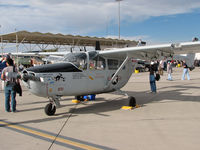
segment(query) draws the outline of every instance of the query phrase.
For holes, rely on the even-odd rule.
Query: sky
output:
[[[78,35],[85,36],[118,38],[119,16],[119,3],[115,0],[0,0],[0,15],[1,13],[0,22],[0,34],[4,34],[16,31],[26,30],[30,32],[55,33]],[[121,39],[137,40],[141,39],[146,42],[152,44],[187,41],[191,41],[193,37],[198,37],[200,40],[200,0],[124,0],[120,2],[120,35]]]

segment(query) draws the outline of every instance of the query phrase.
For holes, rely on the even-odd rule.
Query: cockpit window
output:
[[[84,53],[70,53],[68,54],[67,54],[63,60],[67,62],[70,62],[77,66],[77,68],[81,69],[82,70],[86,70],[87,68],[87,55]]]
[[[92,70],[104,70],[106,66],[105,59],[103,57],[99,56],[98,56],[97,52],[89,52],[89,68]]]

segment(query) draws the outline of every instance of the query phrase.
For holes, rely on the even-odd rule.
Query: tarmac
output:
[[[4,105],[4,91],[0,90],[0,150],[60,150],[81,149],[130,150],[200,150],[200,91],[200,68],[195,68],[190,74],[191,80],[181,80],[182,68],[175,68],[172,75],[173,81],[166,80],[167,76],[166,71],[160,81],[156,82],[158,91],[156,94],[150,93],[149,76],[149,72],[133,74],[127,85],[122,90],[135,97],[139,106],[141,107],[130,110],[124,110],[120,108],[128,103],[127,97],[117,93],[101,94],[97,95],[95,101],[84,102],[77,104],[72,103],[73,97],[63,97],[61,101],[62,108],[57,109],[55,116],[47,116],[44,112],[44,106],[48,103],[48,99],[35,96],[24,88],[22,97],[17,96],[17,108],[18,112],[14,113],[5,112]]]

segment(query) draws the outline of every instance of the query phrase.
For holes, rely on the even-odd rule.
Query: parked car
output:
[[[150,66],[150,62],[142,60],[138,60],[136,69],[140,71],[138,72],[145,72],[149,71]]]

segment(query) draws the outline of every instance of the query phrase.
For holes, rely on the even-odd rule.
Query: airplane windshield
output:
[[[106,66],[105,59],[103,57],[99,56],[97,52],[93,51],[94,52],[89,52],[89,69],[92,70],[104,70]]]
[[[65,56],[64,61],[70,62],[77,66],[77,68],[84,70],[88,69],[87,68],[87,55],[84,53],[70,53]]]

